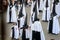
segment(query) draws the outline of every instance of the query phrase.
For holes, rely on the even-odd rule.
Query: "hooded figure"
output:
[[[49,21],[50,15],[50,0],[45,0],[44,3],[44,8],[42,16],[42,20],[46,22]]]
[[[35,12],[35,7],[36,9],[35,4],[36,0],[33,0],[32,2],[31,9],[31,13],[30,22],[30,26],[31,26],[34,20]],[[39,12],[37,9],[38,13],[37,13],[39,16]],[[38,7],[36,8],[38,9]],[[38,5],[37,4],[37,6],[38,6]]]
[[[59,34],[60,30],[58,18],[59,17],[56,10],[56,4],[57,4],[59,3],[55,0],[54,0],[53,5],[53,9],[51,15],[49,22],[48,28],[48,32],[54,34]]]
[[[37,6],[37,0],[36,0],[35,7],[36,7],[35,10],[35,14],[33,23],[31,27],[32,33],[32,38],[31,36],[30,40],[45,40],[45,39],[42,27],[40,22],[38,18],[37,17],[37,9],[38,11]]]
[[[12,30],[11,31],[11,35],[10,35],[12,38],[13,40],[13,38],[17,40],[18,38],[19,40],[19,32],[18,27],[16,23],[13,23]]]
[[[17,14],[16,16],[16,11],[14,3],[12,5],[12,1],[10,0],[9,3],[7,10],[7,23],[10,23],[17,22],[17,16],[16,18]]]
[[[26,34],[25,36],[25,31],[24,26],[26,22],[26,15],[27,17],[25,10],[25,6],[24,2],[26,1],[22,0],[22,6],[19,13],[19,17],[18,17],[20,21],[20,28],[19,26],[20,30],[20,37],[22,37],[22,40],[27,39],[25,38]]]

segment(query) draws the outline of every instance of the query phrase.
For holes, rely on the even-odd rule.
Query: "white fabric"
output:
[[[37,31],[41,33],[41,40],[45,40],[45,37],[43,31],[42,26],[40,22],[41,21],[35,21],[34,24],[32,24],[31,30],[33,31]],[[30,38],[31,40],[31,37]]]
[[[8,5],[7,12],[7,21],[5,22],[9,22],[9,7]]]
[[[60,29],[59,25],[60,27],[59,23],[58,18],[60,14],[60,13],[59,9],[60,10],[59,6],[60,8],[60,4],[59,2],[57,6],[56,4],[56,9],[55,9],[57,14],[54,18],[53,16],[53,30],[52,30],[54,34],[59,34],[60,30]]]
[[[11,20],[12,18],[11,22],[17,22],[16,10],[14,5],[11,10],[12,12],[12,17]]]
[[[34,20],[34,17],[35,13],[33,11],[33,7],[34,9],[35,2],[32,1],[31,10],[31,11],[30,22],[29,26],[33,25],[32,24],[32,20],[35,21]],[[31,20],[31,16],[33,18],[33,19],[32,18]],[[33,17],[32,15],[33,13]]]
[[[43,10],[43,5],[44,7],[43,2],[44,4],[43,0],[40,0],[40,5],[39,10]]]
[[[31,35],[31,30],[30,29],[26,29],[26,38],[30,38],[32,34]]]
[[[31,16],[33,13],[33,9],[35,4],[36,3],[32,1],[31,10]]]
[[[25,17],[26,17],[25,5],[23,3],[23,11],[22,12]]]
[[[22,17],[20,19],[20,27],[23,27],[25,19],[26,18]]]
[[[53,33],[58,34],[59,34],[60,30],[59,23],[57,16],[53,17]]]
[[[18,4],[18,16],[20,11],[21,8],[20,4]]]
[[[20,18],[20,28],[23,27],[25,20],[24,16]],[[23,29],[20,29],[20,37],[22,37],[22,35]]]
[[[39,15],[39,13],[38,2],[37,3],[37,15]]]
[[[14,5],[11,10],[11,22],[17,22],[16,10]],[[9,15],[9,7],[8,5],[7,14],[7,21],[8,23],[10,18]]]
[[[59,17],[60,15],[60,4],[59,2],[57,6],[56,4],[56,12],[58,15]]]
[[[18,26],[14,26],[14,38],[18,39],[19,37],[19,33]]]
[[[50,11],[50,7],[48,7],[47,10],[47,21],[49,21],[51,12]],[[46,20],[46,17],[45,19],[46,15],[46,8],[44,8],[42,16],[42,20]]]

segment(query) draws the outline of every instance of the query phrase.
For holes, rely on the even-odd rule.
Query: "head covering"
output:
[[[57,14],[55,10],[56,6],[56,1],[54,0],[53,6],[52,15],[53,17],[57,15]]]
[[[19,13],[19,18],[23,17],[24,16],[23,11],[24,0],[22,0],[22,6]]]
[[[33,12],[35,12],[36,4],[36,2],[33,9]]]
[[[34,22],[39,20],[37,17],[38,12],[36,11],[38,10],[37,7],[37,2],[39,1],[36,0],[35,7],[35,11]]]
[[[45,5],[47,9],[48,5],[48,0],[46,0],[46,5]]]
[[[24,16],[22,12],[23,10],[22,11],[23,7],[21,7],[18,17],[19,16],[18,18],[20,18]]]

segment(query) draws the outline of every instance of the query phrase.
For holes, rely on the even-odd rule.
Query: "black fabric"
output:
[[[46,0],[46,9],[48,6],[48,0]]]
[[[52,11],[53,17],[57,15],[56,10],[55,12],[56,4],[55,0],[54,0],[53,5],[53,10]]]
[[[20,20],[18,20],[18,29],[20,26]]]
[[[21,7],[18,17],[19,18],[23,17],[24,16],[22,12],[23,11],[23,7]]]
[[[32,40],[41,40],[41,36],[40,32],[34,31],[32,31]]]
[[[38,0],[38,9],[40,6],[40,0]]]
[[[33,15],[32,13],[31,20],[33,24]]]
[[[12,27],[12,38],[14,38],[14,27]]]
[[[29,40],[29,38],[26,38],[26,40]]]
[[[34,13],[35,11],[36,5],[35,3],[33,10]]]
[[[12,0],[9,0],[10,4],[8,5],[12,5]]]
[[[52,33],[53,27],[53,18],[52,16],[50,21],[49,19],[49,33]]]
[[[34,22],[37,21],[39,21],[39,18],[37,16],[38,12],[37,11],[37,2],[39,1],[36,0],[35,7],[35,11]]]
[[[22,36],[22,40],[26,40],[26,34],[25,29],[23,29]]]
[[[12,13],[11,8],[14,6],[10,5],[9,8],[9,15],[10,19],[9,17],[9,22],[11,22],[11,11]]]
[[[46,10],[45,21],[47,21],[47,7]]]

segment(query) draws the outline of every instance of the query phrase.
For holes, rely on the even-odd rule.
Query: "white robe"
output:
[[[34,21],[34,19],[35,12],[33,12],[33,7],[34,9],[35,2],[32,1],[31,10],[30,22],[29,26],[33,25],[32,24],[32,21]],[[31,19],[32,17],[33,19]],[[33,14],[33,15],[32,16],[32,14]]]
[[[23,27],[25,19],[23,18],[25,17],[21,17],[20,20],[20,28]],[[23,29],[20,29],[20,37],[22,37],[22,35]]]
[[[44,20],[45,22],[46,18],[46,8],[44,8],[42,16],[42,20]],[[49,21],[50,17],[50,12],[51,14],[50,9],[50,7],[48,7],[47,10],[47,21]]]
[[[18,26],[14,26],[14,38],[18,39],[19,37],[19,33]]]
[[[52,33],[57,34],[59,34],[60,30],[58,18],[56,15],[54,18],[53,16],[53,28]]]
[[[14,5],[11,9],[11,22],[17,22],[17,18],[15,6]],[[8,5],[7,12],[7,23],[8,23],[10,18],[9,15],[9,7]]]
[[[59,2],[57,6],[56,4],[56,12],[58,15],[59,17],[60,15],[60,10],[59,6],[60,8],[60,4]]]
[[[41,40],[45,40],[45,37],[43,31],[42,26],[40,22],[41,21],[35,21],[34,24],[32,24],[31,30],[33,31],[37,31],[41,33],[40,36],[41,34]],[[32,37],[30,37],[30,40],[32,40]],[[32,34],[32,32],[30,33]],[[31,35],[31,36],[32,36],[33,35]]]
[[[56,10],[57,15],[53,17],[53,26],[52,33],[57,34],[59,34],[60,32],[60,27],[58,18],[59,16],[59,12],[60,14],[59,9],[59,5],[56,5],[55,12]],[[49,25],[49,24],[48,23],[48,25]],[[48,27],[49,29],[49,26]]]
[[[57,6],[56,4],[56,9],[55,9],[57,14],[54,18],[53,16],[53,28],[52,32],[55,34],[59,34],[60,32],[60,27],[58,18],[60,13],[60,11],[58,10],[60,10],[59,6],[60,6],[59,2]]]
[[[46,21],[44,20],[46,20],[45,16],[46,18],[46,9],[45,5],[46,7],[46,2],[47,0],[44,0],[44,4],[42,5],[44,5],[43,9],[42,20]],[[47,12],[47,21],[49,21],[51,11],[50,10],[50,0],[48,0],[48,5]]]
[[[18,26],[16,25],[11,26],[14,27],[14,37],[16,39],[20,38],[19,37],[19,33]],[[11,30],[10,37],[12,37],[13,31],[13,30]]]

